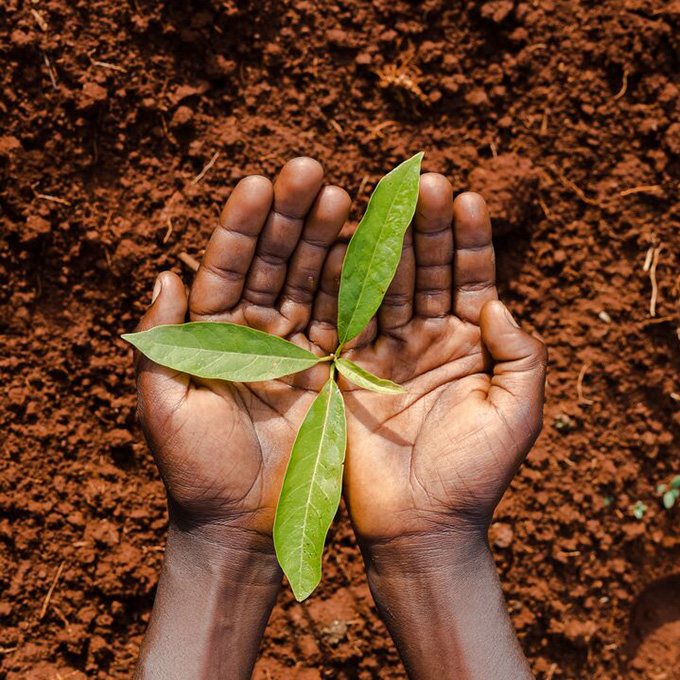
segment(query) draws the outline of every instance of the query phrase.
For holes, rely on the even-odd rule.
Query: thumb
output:
[[[521,428],[522,434],[533,442],[539,434],[542,424],[542,417],[547,359],[547,351],[543,343],[521,330],[503,303],[497,300],[488,302],[482,309],[480,320],[482,339],[493,360],[493,373],[488,398],[508,423],[517,428]]]
[[[135,355],[140,419],[142,423],[150,410],[158,407],[165,408],[171,407],[185,396],[189,383],[188,375],[156,364],[137,351]],[[174,272],[166,271],[157,276],[152,297],[152,303],[138,324],[137,331],[146,331],[156,326],[184,322],[187,309],[187,297],[182,280]]]

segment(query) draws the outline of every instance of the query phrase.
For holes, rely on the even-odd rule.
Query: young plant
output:
[[[662,501],[665,508],[669,510],[674,506],[680,497],[680,475],[675,475],[669,484],[660,484],[656,490],[658,495],[662,496]]]
[[[304,600],[314,591],[321,579],[321,565],[325,539],[340,502],[346,442],[345,405],[335,378],[337,372],[361,388],[392,395],[406,392],[403,387],[373,374],[341,355],[345,346],[363,331],[377,311],[394,276],[400,259],[404,236],[416,210],[422,151],[401,164],[381,179],[371,197],[365,213],[348,247],[342,269],[338,301],[338,347],[331,355],[320,357],[282,338],[244,326],[228,323],[197,322],[154,327],[150,330],[121,336],[149,358],[159,364],[197,377],[240,382],[271,380],[302,371],[322,362],[329,362],[329,378],[307,412],[293,445],[278,502],[273,531],[276,555],[297,600]]]

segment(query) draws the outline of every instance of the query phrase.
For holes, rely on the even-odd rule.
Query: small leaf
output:
[[[421,160],[424,154],[420,152],[397,167],[381,179],[371,197],[365,213],[350,242],[342,269],[338,305],[338,330],[340,345],[344,344],[361,333],[378,309],[395,274],[401,255],[404,235],[415,212],[418,196]]]
[[[671,509],[674,505],[678,497],[678,491],[675,489],[665,493],[663,497],[663,504],[666,509]]]
[[[673,489],[680,489],[680,475],[676,475],[671,481],[670,484]]]
[[[666,489],[667,489],[666,484],[661,484],[657,486],[656,491],[657,495],[661,495],[665,493]]]
[[[346,378],[360,387],[376,392],[386,394],[401,394],[407,392],[405,388],[387,379],[381,378],[362,368],[355,363],[345,358],[338,358],[334,360],[338,371]]]
[[[326,536],[340,502],[346,441],[345,409],[342,396],[332,376],[316,398],[304,419],[293,446],[278,503],[274,526],[274,543],[278,560],[298,601],[306,599],[314,590],[320,581],[322,556]]]
[[[146,331],[120,336],[131,343],[147,357],[158,364],[202,378],[219,379],[236,382],[259,381],[273,379],[304,370],[318,363],[321,358],[287,340],[241,325],[226,323],[196,322],[183,324],[158,326]]]
[[[637,520],[642,520],[648,508],[644,502],[637,500],[633,508],[633,514]]]

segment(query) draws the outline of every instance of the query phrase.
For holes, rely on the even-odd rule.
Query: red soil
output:
[[[551,363],[545,431],[500,508],[491,535],[512,617],[538,678],[677,678],[678,610],[630,624],[635,599],[653,580],[678,571],[680,506],[665,511],[654,489],[679,471],[680,402],[678,329],[680,228],[680,2],[674,0],[495,0],[488,2],[286,1],[5,0],[0,7],[0,295],[2,456],[0,460],[0,678],[129,678],[151,607],[166,525],[163,490],[134,420],[135,397],[130,352],[117,335],[133,328],[150,296],[154,274],[168,266],[190,278],[177,256],[184,251],[199,257],[221,205],[238,178],[255,171],[272,176],[287,158],[306,153],[322,160],[330,178],[357,196],[353,216],[360,215],[375,181],[385,170],[418,149],[426,150],[425,169],[444,172],[459,190],[472,187],[486,194],[496,218],[500,286],[514,314],[550,345]],[[370,600],[357,549],[343,511],[331,534],[323,586],[302,606],[283,593],[268,629],[256,678],[404,678],[404,671]],[[649,248],[658,248],[656,318],[650,319],[651,278],[644,266]],[[631,506],[640,499],[649,507],[641,520],[634,517]],[[218,151],[218,159],[199,183],[191,182]],[[40,611],[58,570],[60,575],[43,617]]]

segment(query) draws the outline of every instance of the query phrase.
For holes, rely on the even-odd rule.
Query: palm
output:
[[[494,364],[490,357],[508,359],[507,350],[531,349],[532,356],[541,356],[536,343],[509,324],[501,305],[486,305],[496,299],[494,257],[488,213],[480,195],[463,194],[453,202],[451,187],[443,177],[431,174],[422,176],[418,206],[411,231],[407,235],[399,267],[374,323],[354,344],[347,356],[369,371],[405,386],[409,393],[395,397],[372,393],[342,383],[348,406],[348,448],[344,491],[354,526],[361,540],[376,541],[429,532],[437,525],[485,525],[523,455],[531,445],[540,421],[540,386],[535,397],[522,403],[530,405],[531,413],[513,396],[514,380],[502,364]]]
[[[415,319],[392,335],[382,336],[372,345],[353,352],[350,357],[363,366],[408,388],[408,393],[402,397],[388,397],[363,390],[347,389],[349,455],[346,494],[353,511],[357,531],[364,537],[387,538],[421,532],[436,522],[449,523],[451,514],[473,514],[475,507],[487,507],[496,484],[486,484],[494,469],[493,446],[483,447],[479,455],[469,456],[470,442],[481,437],[492,442],[504,439],[503,425],[485,400],[490,382],[483,356],[479,327],[448,315],[440,319]]]
[[[307,410],[328,376],[328,367],[321,365],[291,378],[259,383],[241,384],[199,380],[143,362],[139,375],[142,422],[168,490],[171,506],[194,523],[230,523],[266,535],[271,533],[278,495],[293,441]],[[311,307],[326,255],[346,219],[350,201],[344,191],[334,186],[320,190],[322,170],[312,159],[296,159],[284,168],[274,190],[266,179],[252,176],[235,188],[208,248],[191,291],[188,308],[190,321],[224,321],[247,325],[285,338],[319,355],[330,353],[323,304]],[[166,279],[177,292],[175,317],[146,319],[141,326],[182,322],[187,304],[178,278]]]

